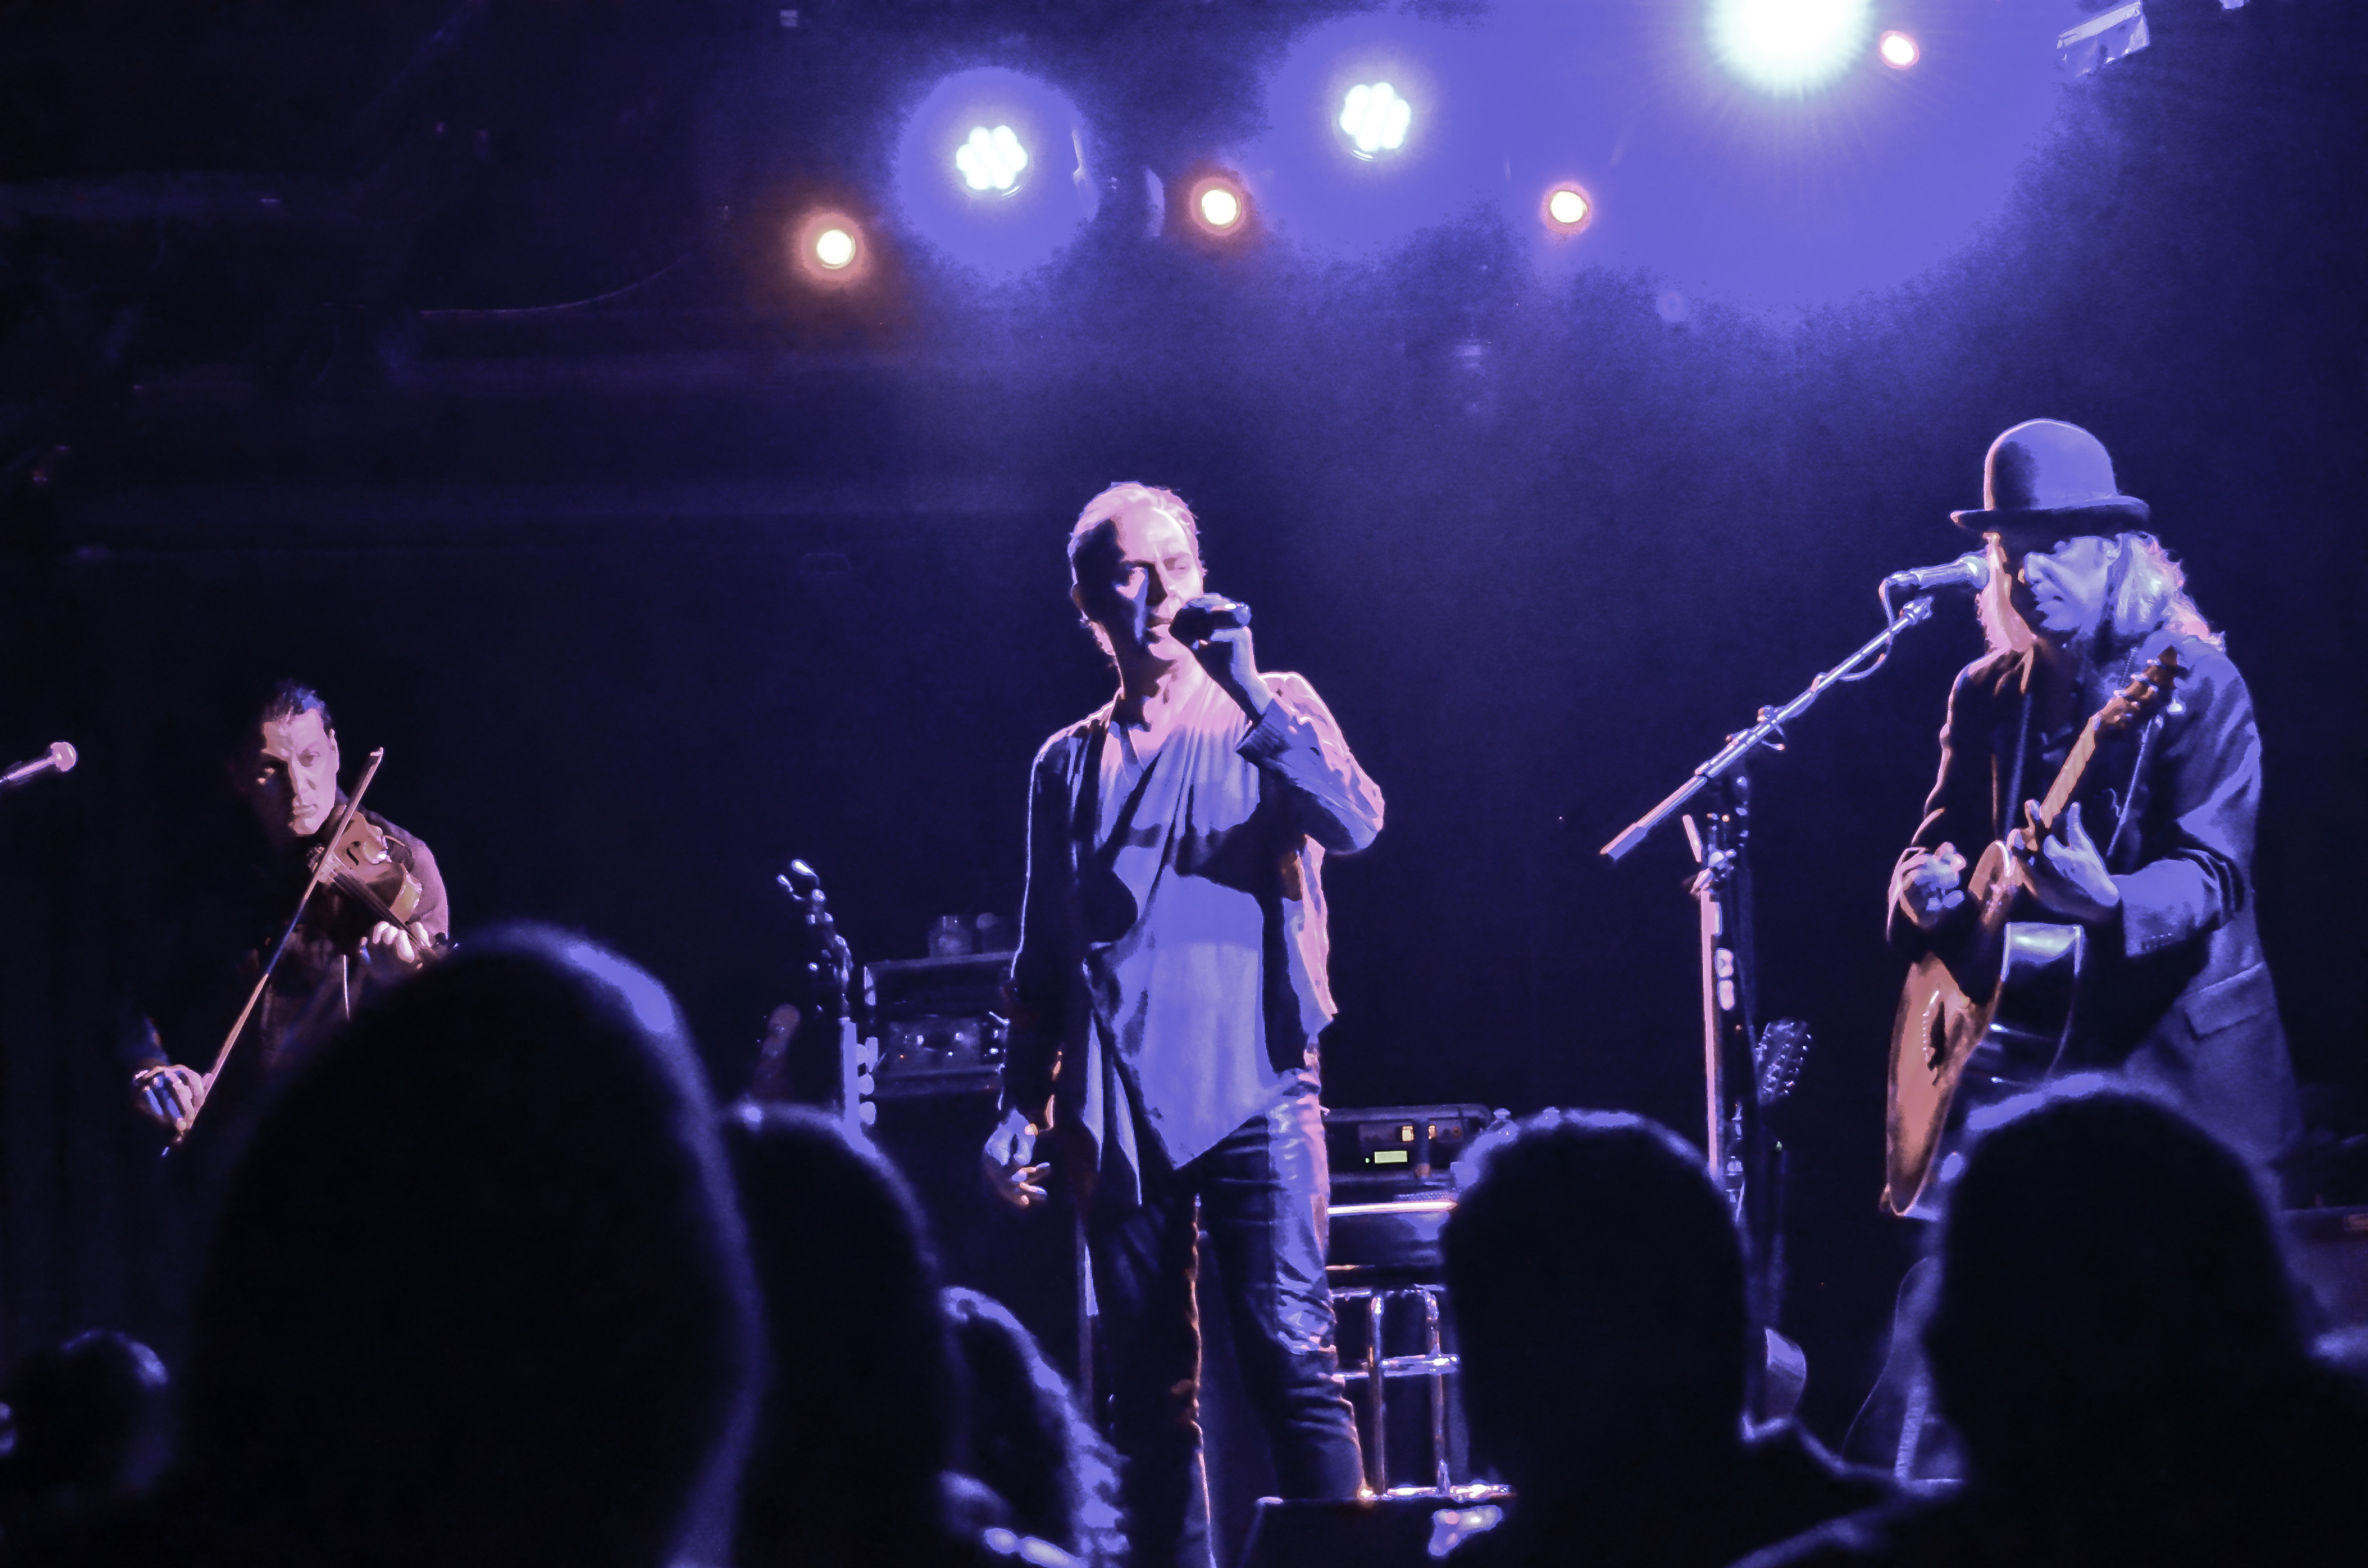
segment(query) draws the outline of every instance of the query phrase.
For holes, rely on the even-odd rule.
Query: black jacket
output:
[[[2156,634],[2127,656],[2123,679],[2173,641],[2189,670],[2177,680],[2170,702],[2153,723],[2102,742],[2077,801],[2123,896],[2114,918],[2091,933],[2067,1065],[2080,1070],[2116,1069],[2165,1092],[2201,1123],[2257,1159],[2285,1150],[2300,1131],[2291,1063],[2257,926],[2251,870],[2261,778],[2259,736],[2248,687],[2225,653],[2195,639]],[[2021,802],[2045,795],[2078,731],[2043,736],[2028,691],[2032,658],[2012,651],[1980,659],[1957,676],[1941,738],[1941,771],[1908,854],[1952,841],[1971,861],[2021,817]],[[1970,903],[1929,938],[1905,913],[1896,875],[1888,926],[1893,945],[1912,959],[1958,937]]]

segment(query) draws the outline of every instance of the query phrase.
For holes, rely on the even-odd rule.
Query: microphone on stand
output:
[[[68,743],[62,741],[52,744],[45,756],[17,765],[0,776],[0,791],[19,787],[47,773],[54,772],[62,774],[70,771],[76,766],[78,756],[74,747]]]
[[[1987,585],[1991,573],[1989,561],[1986,551],[1972,551],[1942,565],[1896,572],[1883,580],[1885,588],[1903,588],[1918,592],[1953,587],[1963,587],[1977,590]]]

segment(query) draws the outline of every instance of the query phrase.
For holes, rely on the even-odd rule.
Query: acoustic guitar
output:
[[[2034,904],[2014,877],[2006,844],[1990,843],[1964,887],[1975,918],[1964,940],[1928,952],[1911,968],[1892,1028],[1884,1204],[1896,1214],[1907,1214],[1925,1191],[1959,1083],[1978,1051],[1985,1057],[1984,1070],[2009,1082],[2038,1082],[2054,1070],[2068,1039],[2084,955],[2083,926],[2017,917]],[[2032,808],[2029,828],[2035,835],[2050,833],[2082,786],[2100,739],[2143,723],[2159,709],[2182,669],[2176,648],[2168,648],[2085,723],[2044,799]]]

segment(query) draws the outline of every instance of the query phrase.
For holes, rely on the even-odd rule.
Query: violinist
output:
[[[332,846],[326,842],[345,816],[340,750],[329,709],[315,690],[282,678],[243,710],[229,749],[230,782],[255,825],[241,864],[208,878],[159,940],[126,1041],[135,1108],[177,1135],[186,1132],[209,1096],[231,1083],[269,1077],[350,1013],[365,994],[401,980],[430,960],[445,943],[450,924],[443,882],[427,845],[364,806]],[[243,1028],[222,1082],[209,1086],[205,1076],[303,891],[316,855],[335,849],[335,874],[324,879]]]

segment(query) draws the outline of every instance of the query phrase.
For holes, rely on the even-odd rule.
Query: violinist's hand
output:
[[[179,1135],[186,1133],[205,1100],[206,1091],[202,1076],[191,1068],[176,1063],[142,1069],[132,1077],[133,1104],[144,1118]]]
[[[998,1197],[1023,1210],[1048,1199],[1048,1192],[1042,1184],[1052,1170],[1050,1162],[1033,1163],[1035,1144],[1040,1130],[1019,1110],[1008,1110],[987,1141],[982,1153],[983,1168],[988,1185]]]
[[[1899,882],[1901,903],[1917,927],[1928,933],[1937,930],[1948,914],[1964,903],[1966,895],[1963,890],[1967,862],[1952,843],[1944,842],[1933,851],[1919,851],[1902,867]]]
[[[422,968],[435,951],[434,937],[422,923],[415,922],[404,927],[384,920],[375,925],[362,945],[361,959],[369,978],[383,985],[404,977]]]
[[[2086,925],[2104,922],[2122,901],[2118,887],[2081,821],[2081,807],[2076,801],[2061,818],[2062,837],[2042,835],[2035,827],[2035,807],[2027,805],[2027,825],[2011,831],[2007,841],[2020,881],[2044,907],[2059,915]]]

